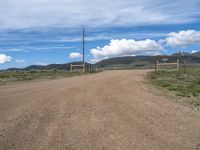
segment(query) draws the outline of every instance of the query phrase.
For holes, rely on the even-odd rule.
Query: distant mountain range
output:
[[[70,70],[70,68],[71,64],[78,65],[82,64],[82,62],[69,62],[71,63],[61,64],[50,64],[45,66],[41,65],[32,65],[22,69],[16,68],[11,68],[7,69],[8,71],[23,70],[28,70],[26,71],[35,70],[50,70],[54,69],[63,70]],[[87,66],[89,63],[86,63]]]
[[[168,62],[175,62],[178,56],[180,63],[184,63],[185,62],[189,64],[194,63],[200,63],[200,50],[199,52],[193,53],[192,54],[188,53],[179,52],[171,55],[170,56],[168,55],[150,56],[131,56],[119,57],[106,59],[96,63],[96,66],[100,68],[104,68],[121,67],[135,67],[150,66],[154,65],[156,60],[162,61],[163,56],[168,58]]]
[[[193,56],[195,56],[200,57],[200,51],[196,52],[191,54]]]
[[[180,52],[173,54],[169,56],[168,55],[150,56],[130,56],[111,58],[100,61],[95,64],[96,67],[101,68],[123,67],[141,67],[150,66],[154,65],[155,61],[159,58],[161,62],[163,57],[167,57],[168,58],[168,62],[172,62],[176,61],[177,57],[179,57],[181,63],[185,62],[188,63],[200,63],[200,51],[199,51],[195,53],[190,53]],[[70,70],[70,65],[73,64],[80,64],[83,62],[70,62],[72,63],[60,64],[52,64],[44,66],[40,65],[32,65],[22,69],[15,68],[11,68],[7,69],[8,71],[17,70],[50,70],[55,69],[66,70]]]

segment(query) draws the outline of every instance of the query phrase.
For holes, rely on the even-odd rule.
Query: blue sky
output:
[[[30,65],[35,64],[44,65],[54,63],[64,63],[72,61],[77,61],[81,60],[81,34],[83,26],[86,30],[86,60],[89,62],[95,62],[106,58],[130,55],[145,55],[170,54],[179,51],[183,51],[192,52],[200,50],[200,0],[194,0],[187,1],[177,0],[133,0],[125,0],[127,1],[117,0],[115,2],[104,0],[72,0],[36,0],[32,1],[20,0],[0,0],[0,69],[15,67],[21,68]]]

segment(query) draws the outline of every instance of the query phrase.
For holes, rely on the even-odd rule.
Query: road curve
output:
[[[150,91],[143,83],[147,70],[128,70],[124,71],[108,71],[96,74],[60,79],[45,81],[30,82],[0,86],[0,149],[3,150],[53,150],[57,149],[60,150],[64,149],[69,150],[190,150],[194,150],[200,147],[200,113],[193,110],[189,107],[173,102]]]

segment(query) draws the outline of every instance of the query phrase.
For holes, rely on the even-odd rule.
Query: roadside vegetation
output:
[[[160,88],[160,87],[174,92],[178,97],[182,97],[186,98],[185,101],[185,102],[189,103],[194,106],[200,106],[200,67],[190,67],[186,69],[182,68],[181,67],[180,71],[166,71],[152,72],[148,74],[148,78],[151,84],[152,84]]]
[[[52,70],[41,70],[23,71],[6,71],[0,72],[0,84],[5,84],[9,82],[24,81],[38,79],[53,79],[63,77],[69,77],[76,76],[84,74],[88,74],[87,73],[77,72],[72,72],[61,70],[54,69]]]

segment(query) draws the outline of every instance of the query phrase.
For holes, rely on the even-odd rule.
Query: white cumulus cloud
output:
[[[21,64],[19,63],[23,63],[27,61],[23,59],[16,59],[15,62]]]
[[[107,45],[101,48],[99,47],[95,48],[90,51],[92,55],[95,59],[101,59],[105,58],[122,56],[131,55],[136,55],[141,54],[146,55],[144,54],[152,55],[159,54],[160,51],[163,50],[163,47],[157,42],[153,40],[148,39],[139,41],[136,41],[132,39],[122,39],[120,40],[111,40],[111,42]]]
[[[70,59],[81,58],[82,58],[82,54],[81,54],[78,52],[72,52],[74,53],[70,53],[69,56]]]
[[[191,30],[187,30],[185,31],[179,31],[178,33],[174,32],[169,33],[168,37],[166,39],[166,44],[173,47],[184,47],[188,45],[196,44],[200,44],[200,31]]]
[[[12,57],[10,56],[8,56],[4,54],[0,54],[0,64],[3,64],[11,61]]]
[[[48,65],[48,63],[44,62],[36,62],[35,65],[39,65],[44,66]]]

